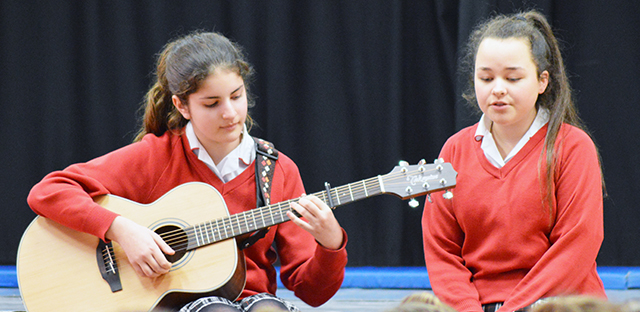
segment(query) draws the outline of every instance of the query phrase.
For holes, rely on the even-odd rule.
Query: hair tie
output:
[[[519,14],[517,15],[516,15],[514,19],[518,21],[527,21],[526,17],[523,16]]]

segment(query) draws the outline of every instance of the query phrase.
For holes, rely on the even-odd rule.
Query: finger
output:
[[[292,202],[290,206],[291,207],[291,211],[293,214],[294,210],[298,215],[295,216],[299,218],[304,218],[309,219],[310,216],[312,216],[307,209],[298,202]]]
[[[144,264],[142,265],[143,269],[147,269],[144,271],[150,276],[155,275],[153,274],[157,273],[163,269],[161,267],[156,260],[154,255],[150,255],[149,259],[146,259]]]
[[[140,271],[142,272],[142,276],[149,277],[154,277],[154,272],[152,268],[146,263],[144,263],[139,266]]]
[[[156,234],[157,238],[156,242],[160,245],[158,246],[154,246],[151,251],[150,258],[148,262],[155,273],[163,274],[168,272],[171,268],[171,264],[166,257],[166,254],[162,251],[163,245],[167,247],[169,252],[172,254],[176,253]]]
[[[164,274],[168,272],[171,268],[172,264],[167,259],[164,253],[159,252],[153,254],[153,258],[152,264],[154,264],[153,268],[155,273]]]
[[[305,198],[305,208],[313,215],[313,219],[306,219],[313,227],[322,226],[323,228],[325,222],[330,221],[334,219],[333,210],[323,201],[316,196],[310,195]]]
[[[291,211],[287,211],[287,215],[293,223],[305,230],[309,231],[310,230],[310,226],[309,224],[298,217]]]
[[[296,209],[302,216],[307,218],[308,219],[312,217],[314,217],[320,213],[320,211],[316,205],[310,200],[306,197],[305,197],[298,199],[300,200],[296,203],[300,209]]]
[[[310,196],[305,197],[314,204],[315,204],[316,208],[321,211],[327,210],[331,210],[331,208],[323,201],[319,198],[313,195],[308,195]]]
[[[158,234],[154,233],[154,239],[157,244],[160,248],[165,254],[171,255],[175,254],[175,251],[161,238]]]
[[[333,211],[326,203],[316,196],[311,195],[307,197],[307,198],[311,204],[312,207],[309,207],[309,211],[312,211],[316,218],[320,219],[324,219],[328,217],[333,214]]]
[[[146,274],[139,265],[134,265],[136,264],[132,265],[132,266],[137,275],[140,276],[145,277],[146,275]]]

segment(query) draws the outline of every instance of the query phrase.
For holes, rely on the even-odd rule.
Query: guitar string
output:
[[[255,221],[256,219],[256,215],[263,217],[266,215],[268,219],[272,219],[272,224],[276,224],[288,221],[288,217],[286,217],[286,211],[292,210],[289,205],[293,202],[297,202],[300,198],[296,198],[267,206],[250,210],[217,220],[216,223],[223,223],[221,228],[219,224],[215,227],[219,229],[219,235],[213,234],[211,235],[220,237],[220,240],[225,239],[242,234],[250,232],[249,231],[243,232],[242,228],[251,228],[251,226],[243,226],[241,218],[244,217],[246,223],[249,218]],[[176,230],[162,238],[169,242],[176,243],[170,239],[177,237],[178,236],[184,237],[184,230]],[[194,231],[187,231],[187,235],[193,234],[195,236],[198,227],[208,227],[207,224],[214,222],[212,221],[190,227]],[[321,194],[327,193],[324,191],[312,195],[319,197],[325,197]],[[364,182],[366,184],[372,182],[376,178],[371,178]],[[356,192],[366,189],[365,187],[361,187],[356,190]],[[252,215],[251,217],[247,218],[248,213]],[[262,226],[266,225],[266,221],[264,221]],[[253,221],[251,225],[256,225]],[[372,188],[371,184],[368,188]],[[230,231],[232,235],[228,235]]]
[[[189,234],[186,234],[186,239],[183,234],[181,240],[173,242],[168,242],[169,245],[173,244],[172,248],[177,252],[187,251],[189,246]],[[286,211],[285,212],[281,207],[279,211],[280,218],[275,218],[278,220],[273,224],[277,224],[289,221],[288,217],[286,215]],[[227,236],[219,239],[204,243],[196,244],[196,247],[198,247],[212,243],[214,243],[225,240],[236,236],[230,235],[232,236]],[[109,254],[103,254],[105,258],[109,258]],[[109,247],[109,249],[113,254],[113,247]],[[286,208],[285,210],[292,210],[290,208]],[[286,201],[287,204],[292,201]],[[237,228],[241,229],[241,225]],[[107,259],[105,259],[105,261],[110,261]]]
[[[288,221],[288,217],[285,217],[286,211],[292,210],[290,207],[290,203],[300,199],[295,199],[268,206],[261,210],[255,209],[234,215],[236,219],[235,222],[232,220],[233,216],[223,219],[223,226],[226,224],[225,220],[229,220],[229,224],[224,228],[225,232],[224,239],[221,232],[219,235],[221,240],[248,233],[250,228],[256,229],[256,227],[254,222],[249,226],[248,219],[256,222],[255,215],[260,211],[259,215],[264,217],[264,212],[271,210],[273,211],[268,215],[272,217],[274,213],[281,216],[275,224]],[[357,195],[362,195],[362,191],[366,191],[366,185],[371,182],[378,182],[377,176],[366,180],[361,181],[334,188],[331,191],[336,193],[335,196],[337,200],[344,197],[352,197],[354,190]],[[192,227],[193,231],[185,234],[190,235],[188,234],[198,235],[194,232],[201,231],[201,237],[204,241],[205,235],[207,241],[212,240],[208,237],[212,236],[215,243],[215,233],[208,232],[206,223],[205,223]],[[389,175],[390,177],[397,176],[407,177],[407,172],[401,172]],[[321,197],[326,195],[326,191],[311,195],[314,195]],[[170,240],[176,237],[166,236],[167,240]],[[244,217],[245,226],[242,225],[243,221],[239,218]],[[263,220],[263,227],[267,227],[265,222]],[[228,233],[230,229],[233,235],[228,235]],[[199,227],[204,227],[204,233],[202,229],[196,228]],[[177,232],[182,233],[182,230],[176,230]],[[248,213],[252,215],[251,217],[247,217]],[[275,211],[272,206],[277,206]],[[243,227],[248,230],[243,232]],[[426,170],[421,173],[429,173]],[[393,182],[387,184],[392,186]],[[180,236],[184,239],[184,235],[178,235]],[[429,171],[437,170],[438,172],[438,169],[433,169]],[[352,198],[350,202],[356,200]],[[213,227],[210,223],[208,227]],[[373,186],[369,185],[369,189]],[[350,194],[346,194],[348,190]],[[356,184],[356,187],[351,187]],[[329,196],[334,196],[334,193]]]
[[[292,211],[299,216],[290,206],[291,202],[296,202],[301,198],[297,198],[254,209],[222,218],[223,219],[212,220],[182,229],[178,229],[159,234],[165,241],[169,245],[177,252],[186,251],[189,245],[189,238],[194,238],[198,240],[197,230],[201,233],[199,239],[207,242],[199,243],[196,247],[224,240],[251,232],[248,220],[250,218],[255,222],[257,213],[263,218],[263,228],[267,226],[264,220],[266,211],[267,217],[271,219],[271,225],[282,223],[290,220],[286,214],[287,211]],[[326,196],[334,198],[340,202],[340,198],[347,198],[347,203],[362,199],[367,197],[368,189],[380,188],[378,176],[374,177],[330,189],[330,195],[325,191],[318,192],[310,195],[316,196],[328,204]],[[383,176],[384,184],[390,186],[399,185],[402,183],[392,181],[399,177],[405,178],[412,175],[411,173],[399,171],[401,172],[391,173]],[[442,170],[437,167],[433,169],[425,169],[419,173],[426,174],[436,171]],[[259,229],[254,222],[252,224],[255,230]],[[219,239],[216,238],[215,230],[218,230]],[[243,231],[242,221],[245,225],[246,231]],[[444,188],[437,188],[429,191],[430,192]],[[223,228],[221,229],[218,223],[222,223]],[[364,195],[363,197],[355,196],[356,195]],[[244,216],[244,221],[239,220]],[[247,218],[250,213],[253,216]],[[215,228],[213,225],[214,221],[216,224]],[[228,235],[230,230],[232,235]],[[231,219],[236,218],[235,222]],[[205,228],[199,230],[196,228]],[[211,230],[207,230],[208,226]],[[224,236],[222,232],[224,229]]]
[[[247,214],[251,214],[253,215],[251,219],[255,220],[256,209],[239,214],[235,214],[236,218],[236,223],[233,223],[232,217],[228,217],[230,224],[230,228],[232,232],[231,236],[228,235],[228,230],[229,229],[225,228],[225,235],[224,239],[236,236],[235,231],[237,228],[239,235],[241,235],[250,232],[249,228],[255,228],[255,226],[249,226],[247,219]],[[344,186],[337,187],[332,190],[336,192],[335,196],[338,201],[345,196],[347,196],[347,200],[350,194],[352,198],[354,189],[357,195],[364,190],[366,194],[366,188],[367,182],[378,181],[377,176],[369,179],[358,182],[351,183]],[[279,211],[275,211],[281,215],[286,211],[282,210],[281,204],[286,203],[286,210],[291,210],[289,203],[295,201],[299,199],[297,199],[279,203]],[[201,234],[204,234],[200,237],[204,238],[206,234],[207,241],[210,241],[209,236],[213,236],[215,243],[215,233],[204,233],[200,230]],[[243,231],[242,221],[240,219],[243,215],[244,217],[247,231]],[[401,172],[394,175],[406,177],[407,176],[406,172]],[[281,221],[288,221],[283,215],[281,220],[280,218],[277,223],[281,223]],[[202,226],[202,225],[196,225],[193,229],[196,236],[195,231],[198,231],[197,227]],[[205,222],[204,227],[204,231],[207,231]],[[355,184],[356,185],[355,189],[351,186]],[[222,239],[222,233],[220,233],[221,241]],[[266,224],[263,223],[263,226],[266,227]],[[392,182],[386,184],[394,184]],[[349,191],[349,195],[347,195],[347,191]],[[324,194],[327,192],[319,192]],[[166,239],[170,239],[169,235]],[[365,185],[361,186],[362,182]],[[350,202],[356,199],[353,198]],[[181,229],[177,231],[182,232]],[[312,194],[318,196],[318,194]],[[265,215],[262,212],[261,215]],[[179,235],[183,237],[185,235]],[[428,171],[423,171],[424,173]],[[342,192],[339,191],[342,190]],[[224,221],[223,224],[224,227]],[[251,224],[254,225],[254,223]]]
[[[223,237],[218,225],[215,227],[220,231],[219,235],[220,239],[215,239],[215,233],[210,235],[206,233],[208,242],[199,244],[197,246],[213,243],[248,233],[250,231],[240,234],[242,227],[240,219],[241,215],[245,217],[245,224],[247,221],[247,214],[252,214],[254,219],[258,211],[264,219],[264,212],[270,212],[268,216],[274,221],[273,225],[289,221],[289,219],[286,215],[286,211],[292,211],[290,204],[299,200],[301,198],[297,198],[278,203],[225,217],[221,219],[215,220],[216,224],[222,219],[223,227],[228,221],[229,225],[224,230],[226,235]],[[207,222],[213,230],[212,220],[204,223],[198,224],[187,228],[170,231],[160,234],[163,238],[176,252],[185,251],[188,247],[189,238],[196,236],[197,227],[205,227],[206,232]],[[350,186],[357,185],[349,190],[349,194],[355,193],[361,195],[364,191],[366,199],[367,185],[371,188],[370,182],[378,182],[378,176],[330,189],[331,194],[329,196],[338,198],[349,195],[345,195]],[[394,178],[408,176],[407,172],[400,172],[385,175],[385,180],[393,181]],[[325,197],[326,191],[322,191],[317,193],[311,194],[320,197]],[[438,169],[424,170],[420,173],[426,174],[432,171],[441,171]],[[385,185],[391,186],[401,183],[385,181]],[[232,235],[228,235],[229,230],[232,230]],[[213,241],[208,237],[213,235]],[[235,234],[235,229],[237,229],[238,234]],[[236,218],[235,224],[232,218]],[[439,189],[434,189],[429,192],[431,192]],[[323,201],[327,202],[326,197]]]

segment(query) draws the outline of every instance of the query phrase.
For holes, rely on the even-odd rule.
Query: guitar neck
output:
[[[297,198],[235,214],[221,219],[208,221],[185,229],[188,237],[188,243],[187,250],[193,249],[203,246],[239,236],[285,222],[291,221],[286,212],[291,211],[298,216],[300,215],[290,208],[291,202],[296,202],[301,198]],[[378,176],[319,192],[311,194],[321,199],[325,203],[333,208],[339,206],[384,193],[384,187],[379,175]]]
[[[333,188],[328,188],[323,191],[312,194],[319,198],[332,208],[366,198],[386,193],[395,195],[403,199],[418,196],[439,190],[444,190],[454,187],[457,174],[450,164],[440,160],[436,160],[433,165],[422,162],[417,165],[411,165],[405,164],[395,167],[390,173]],[[235,214],[224,218],[206,222],[184,229],[188,242],[188,250],[249,233],[278,224],[286,222],[290,220],[286,213],[291,210],[295,215],[300,216],[290,207],[292,202],[296,202],[301,198],[297,198]]]

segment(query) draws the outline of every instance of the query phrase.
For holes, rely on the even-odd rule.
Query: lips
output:
[[[504,102],[494,102],[490,104],[490,107],[493,107],[498,109],[503,108],[505,108],[509,106],[509,104]]]
[[[220,127],[225,130],[230,131],[235,129],[237,125],[235,122],[234,124],[231,124],[226,126]]]

